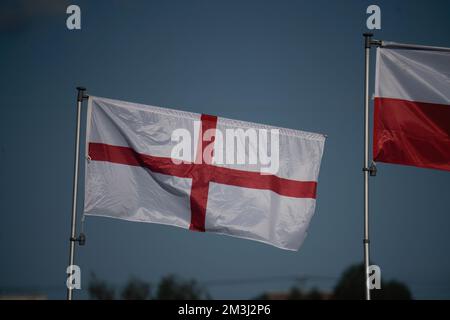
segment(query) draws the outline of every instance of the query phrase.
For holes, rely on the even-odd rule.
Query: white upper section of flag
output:
[[[440,104],[450,104],[450,48],[446,51],[442,48],[413,46],[394,44],[390,44],[385,47],[377,48],[377,59],[375,89],[375,97],[400,99],[404,100]]]

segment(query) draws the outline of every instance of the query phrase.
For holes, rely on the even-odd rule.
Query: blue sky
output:
[[[85,288],[91,271],[111,283],[121,285],[132,275],[154,283],[169,272],[200,281],[265,277],[313,276],[304,284],[308,287],[315,285],[325,290],[332,288],[336,279],[348,265],[362,261],[363,211],[363,40],[367,6],[376,2],[382,9],[382,30],[375,33],[378,39],[450,47],[450,3],[446,1],[191,1],[74,1],[82,10],[82,30],[67,31],[65,9],[68,3],[47,1],[5,1],[0,6],[0,89],[2,93],[0,127],[0,287],[5,293],[21,289],[42,291],[52,298],[65,299],[65,270],[67,266],[76,106],[76,85],[83,85],[94,95],[328,134],[319,180],[317,209],[304,244],[298,252],[285,251],[255,242],[212,234],[191,232],[172,227],[93,217],[86,217],[87,246],[77,249],[76,260],[81,268]],[[377,177],[371,180],[371,258],[381,267],[383,280],[395,279],[406,282],[416,298],[450,298],[450,236],[447,231],[450,224],[449,206],[450,176],[448,172],[392,165],[379,164]],[[285,290],[295,283],[287,279],[268,282],[208,287],[213,298],[250,298],[266,290]],[[85,290],[76,297],[88,297]]]

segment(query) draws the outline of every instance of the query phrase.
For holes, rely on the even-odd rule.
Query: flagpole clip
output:
[[[373,35],[373,33],[363,33],[363,35],[365,39],[365,49],[373,47],[371,46],[377,47],[379,47],[383,46],[383,42],[380,40],[378,40],[372,39]]]
[[[79,102],[83,102],[81,101],[88,99],[89,96],[86,93],[85,95],[86,89],[87,88],[79,86],[75,88],[79,91],[78,92],[77,101]]]
[[[372,162],[369,168],[366,167],[362,169],[365,172],[369,172],[369,175],[374,177],[375,176],[377,175],[377,168],[375,162],[372,161]]]
[[[72,242],[79,242],[77,243],[81,246],[84,246],[86,242],[86,237],[84,233],[80,233],[78,237],[77,238],[71,237],[70,240]]]
[[[384,46],[383,45],[383,41],[381,40],[371,40],[370,43],[371,46],[380,47]]]

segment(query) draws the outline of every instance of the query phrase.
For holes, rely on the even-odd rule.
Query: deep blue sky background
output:
[[[382,30],[375,33],[379,39],[450,47],[450,1],[93,1],[72,1],[82,9],[82,31],[68,31],[65,25],[65,1],[30,1],[2,1],[0,7],[0,289],[7,293],[38,290],[53,298],[65,298],[65,273],[68,257],[75,119],[75,87],[82,84],[94,95],[328,134],[319,182],[317,209],[306,240],[299,252],[285,251],[255,242],[212,234],[195,233],[172,227],[93,217],[86,217],[87,246],[78,249],[76,261],[81,267],[85,289],[91,271],[111,283],[121,285],[132,275],[154,283],[169,272],[203,281],[222,279],[305,275],[322,276],[326,279],[311,279],[304,284],[330,290],[340,274],[348,265],[362,261],[363,213],[362,191],[363,131],[363,38],[367,5],[376,3],[382,8]],[[406,282],[416,298],[450,298],[450,172],[380,164],[378,176],[371,180],[371,258],[381,267],[383,280],[396,279]],[[294,282],[281,280],[256,284],[208,287],[214,298],[250,298],[266,290],[287,290]],[[85,291],[76,296],[88,297]]]

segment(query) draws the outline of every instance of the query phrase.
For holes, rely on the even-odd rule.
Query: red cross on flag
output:
[[[90,96],[88,103],[86,142],[85,214],[117,218],[131,221],[146,222],[170,225],[192,230],[213,232],[263,242],[283,249],[298,250],[302,243],[315,208],[317,183],[325,139],[323,135],[216,117]]]

